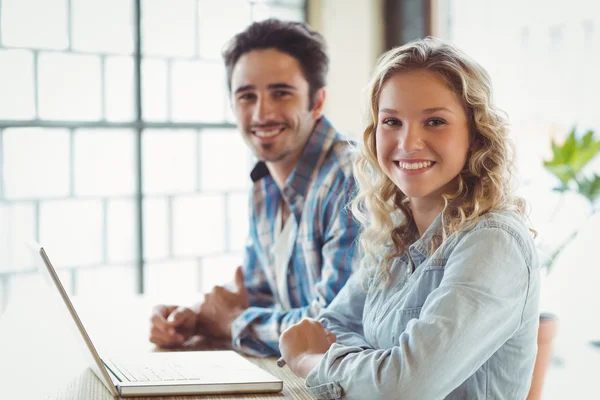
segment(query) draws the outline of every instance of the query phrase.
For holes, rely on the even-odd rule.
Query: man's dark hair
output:
[[[248,28],[234,36],[226,45],[222,54],[224,59],[227,73],[228,89],[232,90],[231,85],[232,71],[241,56],[254,50],[274,49],[291,56],[298,60],[305,78],[309,86],[309,105],[311,110],[314,104],[314,95],[318,89],[325,87],[329,61],[326,51],[325,41],[321,35],[311,29],[305,23],[277,20],[279,19],[268,19],[263,21],[252,23]]]

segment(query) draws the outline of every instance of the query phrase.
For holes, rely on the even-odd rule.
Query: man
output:
[[[321,309],[330,303],[352,273],[358,227],[347,207],[355,191],[355,182],[352,173],[352,149],[350,143],[342,139],[322,113],[325,97],[325,80],[329,62],[322,36],[300,23],[271,19],[253,24],[232,38],[224,52],[231,103],[239,129],[245,141],[259,160],[251,173],[253,187],[250,208],[250,231],[243,264],[235,273],[234,287],[216,287],[204,297],[204,302],[190,308],[161,305],[156,307],[152,316],[151,341],[162,347],[178,346],[196,334],[231,341],[234,349],[253,355],[264,356],[279,356],[278,340],[281,332],[305,317],[315,317]]]

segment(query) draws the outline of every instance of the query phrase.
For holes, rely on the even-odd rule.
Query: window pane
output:
[[[172,86],[172,120],[177,121],[204,121],[208,122],[223,121],[226,103],[226,85],[224,67],[219,63],[176,61],[172,64],[171,74]]]
[[[197,135],[196,131],[186,130],[173,131],[167,130],[146,130],[143,135],[143,187],[145,193],[165,193],[188,192],[195,190],[196,186],[196,145]]]
[[[228,200],[229,220],[229,238],[230,250],[238,251],[244,249],[249,231],[249,201],[248,194],[244,193],[234,193],[229,195]]]
[[[60,49],[65,49],[68,45],[67,0],[2,0],[0,25],[2,29],[1,35],[4,45],[9,46]]]
[[[39,109],[40,117],[44,119],[73,120],[99,120],[101,115],[100,64],[99,58],[94,56],[52,53],[42,53],[39,57]]]
[[[204,293],[209,292],[216,285],[222,285],[233,282],[236,268],[243,263],[243,258],[242,254],[233,254],[228,255],[209,257],[203,257],[201,261],[201,280],[202,286],[201,291]]]
[[[132,57],[107,57],[105,63],[105,118],[109,121],[131,121],[135,119],[134,104],[134,65]]]
[[[199,0],[198,12],[199,28],[198,38],[199,44],[200,56],[207,59],[220,60],[222,47],[234,34],[244,29],[251,22],[250,3],[246,0],[223,0],[219,1],[207,0]]]
[[[228,91],[226,91],[226,98],[225,117],[225,121],[234,124],[236,123],[235,115],[234,114],[230,104],[229,95]]]
[[[17,50],[0,50],[0,94],[0,119],[32,119],[35,115],[33,75],[33,56],[29,51]]]
[[[143,201],[143,213],[144,251],[144,260],[155,260],[168,257],[168,249],[169,221],[167,203],[166,199],[162,198],[145,198]]]
[[[151,121],[163,121],[167,119],[167,104],[168,100],[167,93],[167,62],[163,60],[143,59],[142,62],[142,95],[143,115],[144,119]]]
[[[165,299],[164,302],[169,302],[173,299],[181,298],[181,293],[194,293],[199,291],[199,273],[198,262],[194,260],[184,261],[173,261],[161,263],[148,263],[146,266],[146,274],[144,275],[146,294],[153,299]]]
[[[0,277],[0,319],[2,318],[2,314],[3,314],[7,306],[9,293],[8,292],[8,285],[7,281],[5,284],[6,279],[2,277],[1,279]]]
[[[25,243],[35,239],[35,216],[33,204],[27,203],[21,203],[19,204],[0,204],[0,271],[8,271],[33,269],[34,265],[33,258],[29,249]]]
[[[25,128],[11,128],[4,130],[4,144],[3,149],[5,194],[6,198],[26,198],[46,196],[66,196],[69,192],[69,132],[62,129]]]
[[[136,260],[136,247],[137,243],[136,236],[136,208],[134,200],[109,200],[107,210],[107,240],[108,262],[112,263],[125,262],[130,262]]]
[[[276,18],[282,20],[297,21],[301,22],[305,21],[304,10],[300,8],[281,7],[271,6],[263,4],[254,4],[252,8],[252,20],[257,21],[263,20],[269,18]]]
[[[178,0],[175,7],[173,1],[165,0],[143,0],[142,5],[142,31],[143,37],[142,44],[144,54],[149,55],[172,56],[193,56],[195,52],[195,45],[194,41],[195,31],[195,0]]]
[[[52,260],[56,267],[65,267],[94,264],[100,264],[102,260],[103,237],[102,230],[102,223],[103,219],[101,202],[93,200],[68,200],[64,201],[54,201],[42,202],[40,209],[40,243],[52,252]]]
[[[263,1],[263,3],[274,4],[291,7],[301,8],[300,9],[304,8],[304,3],[307,1],[303,0],[275,0],[271,1],[267,0],[268,1]]]
[[[135,293],[136,287],[136,270],[133,265],[119,266],[108,266],[104,265],[102,266],[87,268],[82,268],[77,271],[77,295],[83,297],[100,295],[105,297],[109,292],[111,297]]]
[[[47,301],[50,294],[51,294],[46,284],[43,280],[41,274],[37,273],[37,271],[28,271],[28,272],[11,275],[8,279],[8,303],[18,303],[20,308],[27,304],[31,304],[32,297],[32,293],[38,294],[42,293],[41,297]],[[69,293],[71,280],[67,271],[61,270],[57,270],[59,278]]]
[[[277,0],[277,4],[288,5],[286,6],[297,7],[303,9],[305,5],[306,0]]]
[[[173,246],[175,255],[199,255],[219,253],[225,251],[225,232],[224,197],[220,195],[199,195],[181,197],[173,199]]]
[[[232,130],[221,129],[219,130],[202,130],[200,133],[200,179],[202,190],[220,190],[245,189],[250,187],[251,181],[249,176],[250,172],[250,151],[238,131]]]
[[[133,53],[133,9],[131,0],[104,0],[100,1],[80,0],[72,0],[72,13],[73,49],[94,52],[120,53],[129,54]]]
[[[80,195],[96,195],[100,196],[113,195],[126,195],[133,194],[135,189],[135,135],[134,131],[124,130],[83,129],[76,131],[74,143],[75,163],[75,194]]]

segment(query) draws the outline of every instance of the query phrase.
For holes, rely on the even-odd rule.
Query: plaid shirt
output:
[[[232,323],[232,341],[234,349],[256,356],[276,356],[280,354],[278,344],[282,332],[305,317],[316,317],[320,310],[329,304],[347,281],[355,265],[355,246],[359,228],[347,206],[356,190],[355,181],[352,172],[352,144],[341,137],[326,118],[322,117],[318,122],[295,168],[280,191],[263,161],[257,164],[250,175],[254,183],[252,195],[249,239],[246,246],[243,267],[250,306]],[[282,196],[289,207],[292,226],[287,274],[287,293],[292,309],[284,310],[279,302],[271,250],[275,240],[275,219]]]

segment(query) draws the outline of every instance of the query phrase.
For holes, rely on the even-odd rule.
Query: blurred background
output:
[[[598,252],[600,231],[596,200],[600,194],[600,157],[596,157],[600,131],[600,2],[587,0],[137,0],[0,0],[0,318],[9,303],[20,296],[33,297],[29,284],[35,276],[33,260],[23,243],[33,238],[46,247],[71,295],[125,297],[141,292],[164,300],[201,292],[229,280],[240,261],[247,232],[249,173],[254,161],[235,127],[230,110],[220,50],[226,40],[252,22],[270,17],[307,22],[326,37],[331,58],[326,113],[341,132],[358,139],[362,131],[363,91],[379,55],[387,49],[430,34],[458,45],[491,73],[498,105],[508,114],[516,147],[518,192],[528,200],[542,258],[551,267],[544,270],[542,309],[558,316],[560,327],[545,393],[547,399],[576,394],[589,398],[594,376],[586,372],[600,356],[594,341],[600,340],[600,260]]]

